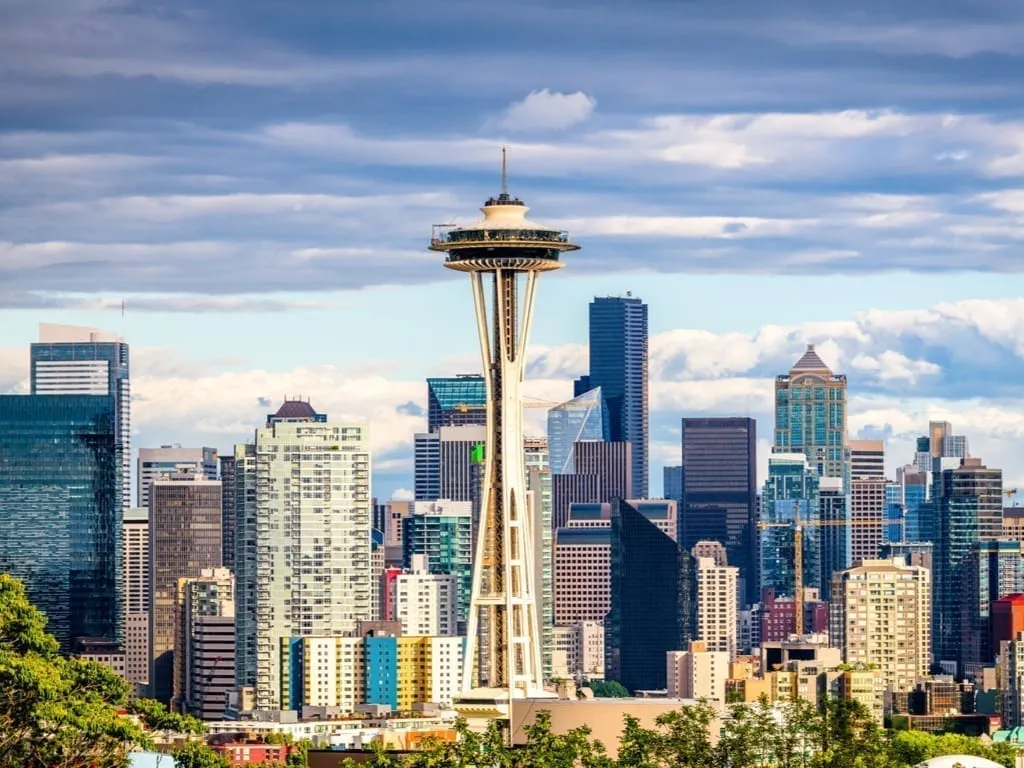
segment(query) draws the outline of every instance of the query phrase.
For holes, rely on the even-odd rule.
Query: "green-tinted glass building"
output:
[[[426,555],[430,573],[449,574],[457,576],[458,606],[458,620],[462,622],[467,620],[472,588],[472,506],[470,502],[441,500],[434,502],[415,502],[410,509],[410,514],[403,521],[403,567],[410,569],[413,555]]]
[[[794,550],[795,544],[795,520],[814,523],[819,517],[819,478],[802,454],[775,454],[769,457],[768,478],[763,488],[760,521],[762,526],[760,538],[760,590],[772,589],[777,596],[795,596]],[[822,579],[819,529],[804,525],[803,530],[803,584],[807,587],[820,587]]]
[[[428,432],[434,432],[445,426],[486,425],[486,383],[484,377],[478,374],[467,374],[454,377],[427,378],[428,396]]]
[[[794,365],[788,374],[775,377],[775,427],[774,452],[785,453],[803,453],[819,477],[834,477],[848,479],[847,460],[845,453],[847,420],[846,405],[846,377],[832,372],[816,353],[813,345],[808,345],[806,352]]]
[[[29,599],[48,617],[48,629],[67,650],[77,637],[101,638],[120,642],[123,638],[122,588],[122,532],[121,455],[113,395],[1,395],[0,402],[0,570],[25,581]]]

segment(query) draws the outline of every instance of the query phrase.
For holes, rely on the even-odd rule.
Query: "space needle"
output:
[[[502,193],[487,200],[482,208],[483,218],[467,226],[435,225],[429,249],[446,253],[445,267],[470,275],[486,388],[487,424],[479,519],[461,693],[454,708],[469,721],[509,720],[513,700],[551,696],[544,690],[537,589],[534,579],[534,539],[540,536],[539,518],[530,507],[525,474],[522,395],[526,355],[538,278],[544,272],[562,268],[561,253],[580,249],[569,241],[568,233],[528,221],[526,204],[508,194],[506,151],[502,150]]]

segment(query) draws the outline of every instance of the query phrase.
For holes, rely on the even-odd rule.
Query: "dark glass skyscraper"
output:
[[[443,426],[486,425],[486,386],[484,377],[477,374],[465,374],[449,378],[428,378],[428,432],[435,432]]]
[[[48,617],[47,628],[67,650],[78,636],[119,641],[123,638],[122,582],[122,505],[118,425],[110,397],[99,395],[0,395],[0,569],[24,580],[30,600]]]
[[[648,494],[649,437],[648,422],[648,307],[641,300],[627,294],[627,297],[599,297],[594,299],[589,308],[589,375],[582,378],[577,387],[585,383],[588,389],[600,387],[607,407],[610,434],[608,439],[613,442],[629,442],[632,446],[632,470],[633,492],[636,497],[646,498]]]
[[[618,499],[613,502],[611,516],[611,608],[605,620],[606,644],[606,678],[620,681],[629,691],[662,689],[666,687],[666,652],[685,649],[689,641],[695,637],[696,585],[694,558],[652,520],[626,501]]]
[[[935,479],[937,545],[933,562],[934,587],[933,592],[933,655],[936,661],[960,660],[960,620],[967,579],[964,571],[972,545],[976,542],[999,539],[1002,529],[1002,473],[1000,469],[986,468],[978,458],[964,458],[960,467],[943,470]]]
[[[115,449],[118,455],[118,492],[121,496],[121,506],[126,509],[131,507],[130,384],[129,347],[119,336],[93,328],[48,324],[39,325],[39,341],[30,346],[30,390],[33,395],[93,395],[106,397],[110,403],[116,438]]]
[[[728,562],[740,569],[740,577],[745,583],[742,592],[750,603],[758,601],[756,505],[756,422],[753,418],[737,417],[733,418],[682,418],[682,499],[680,519],[682,546],[690,550],[697,541],[708,540],[719,541],[726,547]]]

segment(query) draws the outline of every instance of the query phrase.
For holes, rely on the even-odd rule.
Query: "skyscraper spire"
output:
[[[507,147],[503,146],[501,151],[502,153],[501,180],[501,193],[502,197],[508,197],[507,172]]]

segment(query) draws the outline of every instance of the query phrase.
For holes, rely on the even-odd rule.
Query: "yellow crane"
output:
[[[889,522],[883,519],[808,521],[797,519],[793,521],[777,522],[758,522],[758,527],[763,530],[769,528],[794,528],[794,624],[795,634],[799,635],[803,634],[804,592],[803,577],[803,527],[832,527],[849,526],[854,527],[883,526]]]
[[[1011,489],[1007,489],[1003,491],[1004,495],[1006,496],[1008,500],[1013,498],[1017,493],[1016,487]],[[1018,501],[1014,500],[1012,507],[1017,507],[1017,502]]]

